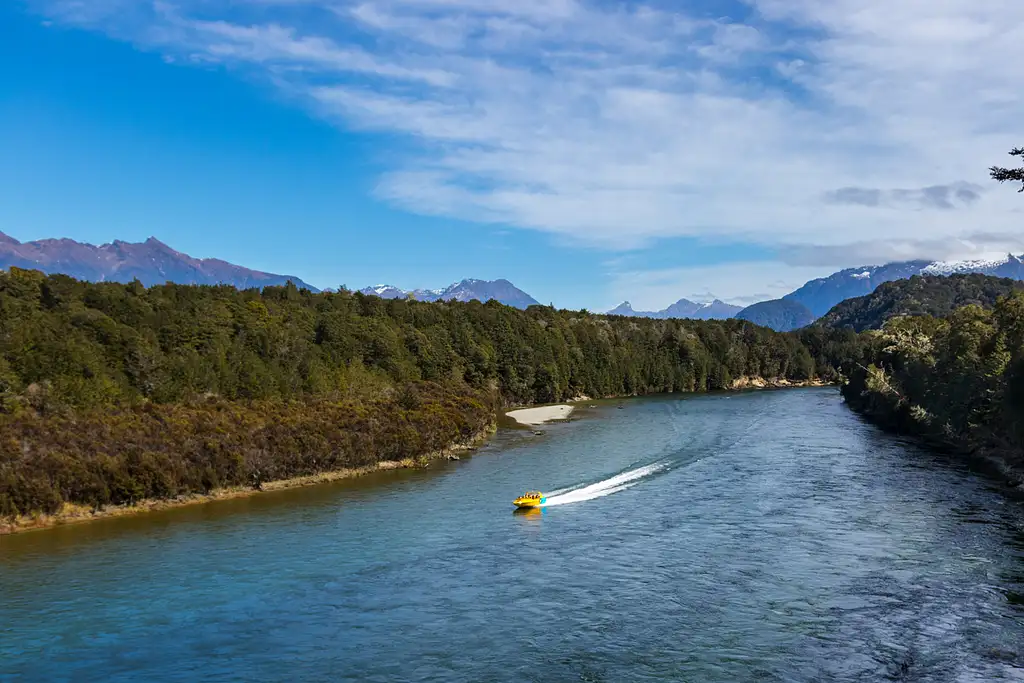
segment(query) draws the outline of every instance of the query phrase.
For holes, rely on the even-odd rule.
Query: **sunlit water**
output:
[[[571,423],[543,428],[544,436],[508,430],[474,457],[432,468],[80,526],[0,538],[0,680],[7,681],[821,681],[1024,681],[1024,508],[978,476],[867,426],[843,407],[834,389],[626,401],[603,403]],[[512,514],[510,500],[532,488],[554,493],[550,506],[531,515]]]

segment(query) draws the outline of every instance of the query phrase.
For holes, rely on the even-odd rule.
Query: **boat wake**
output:
[[[547,507],[581,502],[607,496],[634,486],[643,479],[667,468],[669,463],[662,462],[647,465],[621,473],[605,480],[592,484],[560,489],[547,494],[545,503],[541,507]]]

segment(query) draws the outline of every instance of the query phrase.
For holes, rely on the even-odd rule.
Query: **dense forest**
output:
[[[950,276],[926,276],[916,275],[910,278],[884,283],[869,295],[849,299],[837,305],[818,321],[818,325],[835,328],[849,328],[859,332],[871,329],[880,329],[888,319],[900,316],[919,316],[946,317],[958,308],[969,305],[977,305],[991,310],[999,298],[1016,291],[1024,291],[1024,282],[981,274],[959,274]]]
[[[1024,293],[992,302],[1010,283],[980,275],[891,283],[871,305],[851,303],[851,321],[921,310],[942,313],[966,300],[983,304],[957,308],[948,318],[896,316],[878,332],[856,333],[861,321],[837,329],[816,325],[783,335],[742,320],[709,321],[612,317],[536,306],[523,311],[496,303],[387,300],[352,292],[314,293],[290,285],[240,291],[231,287],[94,283],[14,268],[0,275],[0,517],[59,511],[67,502],[94,508],[200,493],[399,460],[423,458],[487,433],[502,407],[592,397],[730,389],[740,378],[849,380],[843,391],[849,404],[875,421],[962,447],[996,449],[1019,456],[1024,446]]]
[[[1024,293],[1018,292],[1000,299],[990,311],[976,304],[959,308],[945,319],[926,316],[892,318],[880,331],[864,333],[867,363],[849,364],[849,382],[842,389],[847,403],[879,424],[897,430],[917,434],[935,443],[992,456],[1019,477],[1024,473]]]
[[[704,321],[619,318],[534,306],[525,311],[498,304],[388,300],[356,293],[312,293],[290,285],[240,291],[231,287],[94,283],[14,268],[0,277],[0,516],[57,511],[66,502],[97,506],[168,497],[364,465],[391,458],[423,456],[488,428],[498,406],[559,401],[582,395],[595,397],[726,389],[744,375],[800,381],[828,372],[851,338],[838,331],[808,336],[782,335],[741,320]]]

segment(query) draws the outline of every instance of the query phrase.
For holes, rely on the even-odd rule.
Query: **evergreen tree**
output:
[[[1015,182],[1021,182],[1022,186],[1018,192],[1024,192],[1024,167],[1020,168],[1006,168],[994,166],[989,169],[992,178],[1001,183],[1008,181]],[[1024,156],[1024,148],[1014,148],[1008,153],[1012,156]]]

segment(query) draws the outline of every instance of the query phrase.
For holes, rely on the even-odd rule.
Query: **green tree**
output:
[[[1018,192],[1024,192],[1024,167],[1020,168],[1006,168],[994,166],[989,169],[992,178],[1001,183],[1008,181],[1015,182],[1021,182],[1022,186]],[[1014,148],[1008,153],[1012,156],[1017,157],[1024,156],[1024,148]]]

